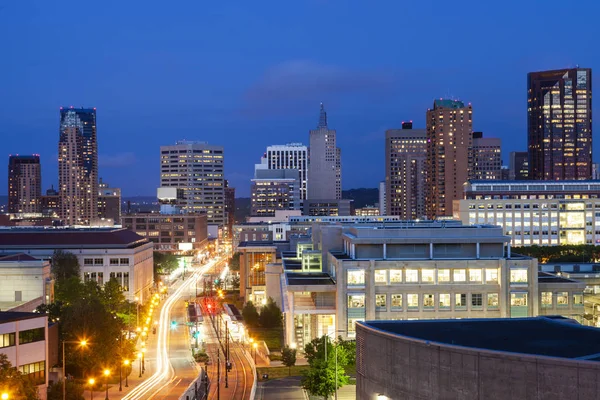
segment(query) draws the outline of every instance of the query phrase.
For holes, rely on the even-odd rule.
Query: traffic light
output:
[[[218,278],[214,280],[214,284],[217,285],[219,284],[220,280],[219,278]]]
[[[172,321],[171,324],[171,328],[174,329],[177,327],[177,323],[176,321]]]

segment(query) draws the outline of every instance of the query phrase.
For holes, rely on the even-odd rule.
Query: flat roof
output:
[[[0,323],[5,323],[36,318],[44,317],[46,314],[35,313],[31,312],[15,312],[5,311],[0,313]]]
[[[28,229],[18,228],[16,229],[0,229],[0,249],[12,249],[23,248],[34,249],[53,248],[58,247],[62,248],[101,247],[99,246],[126,248],[136,247],[144,244],[151,243],[145,237],[141,236],[134,232],[126,229],[100,229]]]
[[[0,255],[0,263],[3,262],[26,261],[41,261],[40,259],[36,258],[24,253],[15,253],[11,254],[5,255]]]
[[[525,354],[565,358],[600,361],[600,329],[580,325],[564,317],[536,317],[528,318],[437,320],[399,321],[376,321],[358,322],[362,325],[396,335],[409,337],[421,340],[471,348]]]
[[[293,285],[335,285],[335,283],[329,274],[325,273],[306,273],[286,272],[287,282],[288,286]]]
[[[559,283],[576,284],[580,283],[584,285],[586,285],[584,283],[571,279],[556,275],[546,272],[539,271],[538,274],[538,282],[541,283]]]

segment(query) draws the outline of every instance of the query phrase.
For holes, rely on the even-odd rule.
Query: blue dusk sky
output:
[[[38,0],[0,1],[0,133],[5,167],[10,154],[41,154],[44,190],[57,182],[57,150],[60,106],[97,107],[100,176],[112,185],[123,188],[123,196],[153,195],[159,183],[159,147],[183,139],[204,141],[225,146],[225,174],[240,196],[247,196],[254,167],[268,144],[308,143],[308,131],[318,123],[319,102],[325,102],[330,128],[336,129],[342,153],[343,188],[374,187],[384,178],[384,130],[399,127],[404,120],[413,120],[415,128],[425,127],[425,114],[435,98],[456,98],[473,104],[474,129],[503,140],[503,161],[507,165],[509,151],[526,150],[526,74],[531,71],[579,66],[597,68],[600,61],[597,43],[600,33],[600,3],[596,1],[444,1],[357,0],[239,1],[59,1]],[[7,167],[0,171],[0,194],[7,193]],[[598,155],[598,139],[593,150]]]

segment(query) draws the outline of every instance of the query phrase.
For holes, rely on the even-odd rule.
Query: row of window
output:
[[[436,304],[438,310],[466,310],[469,305],[471,309],[482,310],[485,304],[487,310],[497,310],[499,307],[499,293],[471,293],[470,295],[466,293],[409,294],[398,293],[396,294],[376,294],[375,299],[376,311],[388,311],[388,304],[391,311],[401,311],[406,308],[408,310],[419,310],[421,305],[425,310],[429,309],[432,310],[436,309]],[[365,294],[359,293],[347,295],[348,305],[348,309],[365,309]],[[527,293],[517,293],[510,293],[510,306],[527,306]]]
[[[569,297],[570,297],[568,292],[541,292],[541,304],[543,308],[553,308],[553,299],[555,299],[557,307],[569,307]],[[572,305],[576,307],[581,307],[584,305],[583,298],[583,293],[574,293],[572,296]]]
[[[42,361],[23,365],[19,367],[19,371],[33,381],[34,384],[39,385],[45,383],[45,361]]]
[[[28,330],[24,330],[19,332],[19,345],[41,341],[45,340],[45,329],[42,327]],[[15,346],[16,340],[16,333],[12,333],[0,334],[0,348]]]
[[[100,266],[104,265],[104,261],[103,258],[84,258],[84,266]],[[128,266],[129,264],[129,258],[110,258],[109,261],[109,265],[112,266]]]
[[[427,284],[442,283],[466,283],[466,282],[479,284],[484,283],[498,283],[498,269],[494,268],[471,268],[467,269],[461,268],[456,268],[452,269],[446,268],[437,269],[431,268],[414,269],[408,268],[403,269],[378,269],[374,271],[374,280],[376,285],[385,285],[403,283],[423,283]],[[360,269],[351,270],[347,270],[347,286],[365,286],[365,270]],[[519,284],[528,282],[528,272],[526,268],[511,268],[510,273],[510,282]]]

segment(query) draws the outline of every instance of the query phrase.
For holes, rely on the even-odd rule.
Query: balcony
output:
[[[335,312],[335,293],[316,293],[296,292],[294,295],[294,311],[320,311]]]

